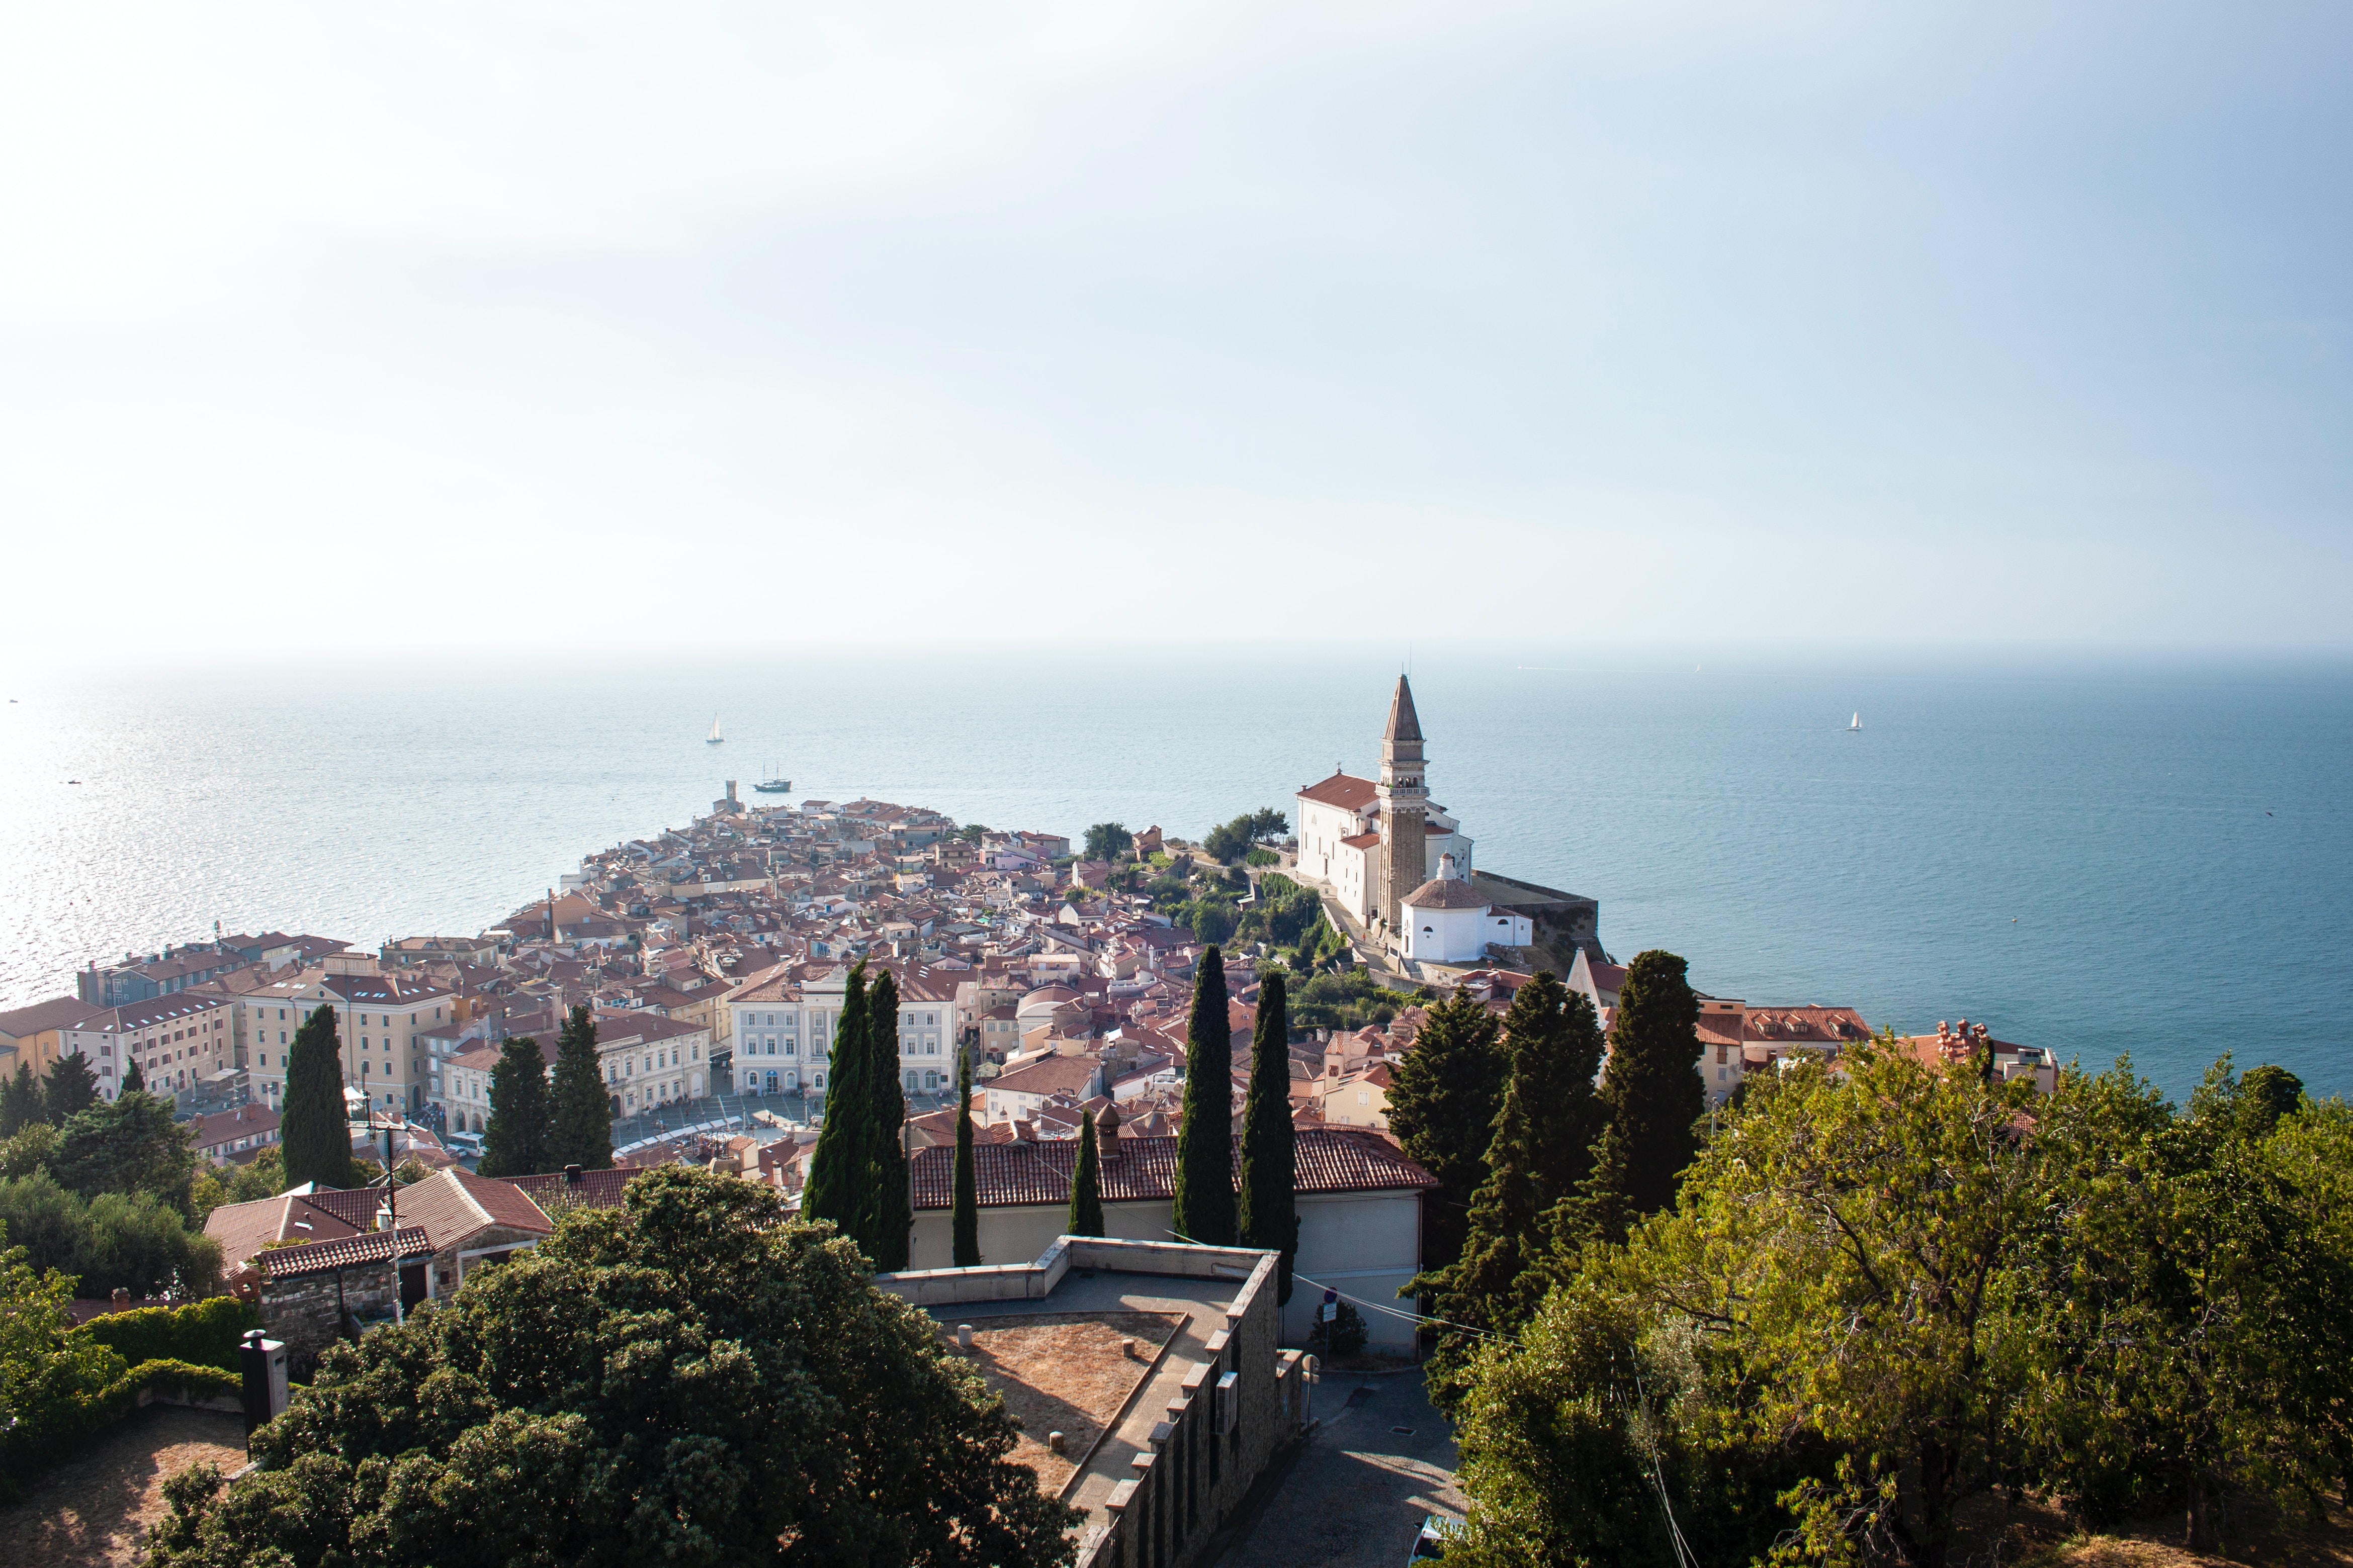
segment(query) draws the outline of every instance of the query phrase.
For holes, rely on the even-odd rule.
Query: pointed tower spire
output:
[[[1397,684],[1384,736],[1385,741],[1392,742],[1418,742],[1423,740],[1408,678],[1401,674]]]

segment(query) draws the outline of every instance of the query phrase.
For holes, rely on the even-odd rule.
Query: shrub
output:
[[[111,1349],[134,1368],[150,1362],[170,1361],[236,1373],[239,1370],[237,1352],[245,1332],[262,1326],[255,1308],[229,1295],[220,1295],[178,1308],[154,1307],[98,1316],[71,1332]]]

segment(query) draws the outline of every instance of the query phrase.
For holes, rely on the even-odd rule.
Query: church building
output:
[[[1497,919],[1471,884],[1473,846],[1458,819],[1430,801],[1425,773],[1424,740],[1408,678],[1398,677],[1383,737],[1378,779],[1359,778],[1336,768],[1331,777],[1302,788],[1295,796],[1299,879],[1327,889],[1356,921],[1406,958],[1449,962],[1478,959],[1488,943],[1524,944],[1529,940],[1527,919]],[[1444,919],[1413,912],[1446,910]]]

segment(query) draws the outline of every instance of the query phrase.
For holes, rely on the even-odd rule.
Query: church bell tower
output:
[[[1380,773],[1376,794],[1383,857],[1377,914],[1388,924],[1392,942],[1402,944],[1403,900],[1428,880],[1426,814],[1428,795],[1424,775],[1424,743],[1408,679],[1401,675],[1397,684],[1383,741]]]

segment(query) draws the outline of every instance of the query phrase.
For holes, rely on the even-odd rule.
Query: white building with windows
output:
[[[1408,960],[1444,963],[1482,963],[1488,945],[1525,946],[1532,939],[1532,921],[1511,910],[1498,910],[1460,874],[1451,855],[1441,857],[1438,874],[1402,899],[1403,953]]]
[[[825,1091],[833,1043],[846,995],[849,966],[838,964],[777,965],[744,982],[725,1003],[733,1033],[732,1074],[734,1090],[750,1095],[797,1093],[821,1095]],[[902,1087],[908,1094],[953,1092],[959,1013],[955,989],[969,973],[873,961],[869,971],[888,967],[900,986],[901,1005],[895,1023]]]

